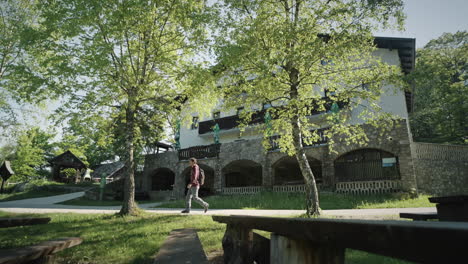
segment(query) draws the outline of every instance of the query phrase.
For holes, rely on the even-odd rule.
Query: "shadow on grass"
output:
[[[69,193],[69,191],[63,190],[27,190],[27,191],[15,193],[5,194],[0,194],[0,202],[4,202],[8,201],[19,200],[27,199],[44,197],[57,195]]]
[[[327,210],[338,209],[354,209],[377,208],[419,207],[433,207],[434,205],[429,202],[426,195],[422,195],[417,198],[412,199],[401,193],[391,194],[357,195],[348,195],[332,193],[321,193],[319,197],[321,209]],[[262,192],[253,195],[211,196],[202,198],[210,204],[210,209],[243,209],[247,208],[252,209],[286,209],[305,210],[305,195],[300,193],[284,193]],[[180,208],[184,207],[184,200],[179,200],[162,204],[157,207],[164,208]],[[193,208],[201,208],[198,204],[193,203]]]
[[[58,263],[152,263],[155,255],[171,230],[182,228],[193,228],[197,229],[201,240],[208,249],[221,248],[221,237],[224,231],[224,225],[213,222],[211,217],[199,216],[159,215],[150,214],[139,217],[123,217],[115,215],[92,215],[70,214],[50,214],[44,215],[52,218],[50,224],[10,228],[0,230],[0,248],[15,248],[34,244],[44,241],[64,237],[82,237],[84,242],[80,245],[57,253]]]

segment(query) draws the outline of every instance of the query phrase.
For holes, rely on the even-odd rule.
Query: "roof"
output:
[[[162,142],[157,142],[156,145],[156,147],[167,149],[171,149],[172,147],[172,145]]]
[[[378,48],[383,48],[392,50],[393,49],[397,49],[401,64],[401,67],[404,73],[407,74],[413,70],[415,66],[415,50],[416,38],[406,38],[384,37],[375,37],[374,42]]]
[[[10,176],[14,174],[14,172],[11,168],[10,163],[10,161],[4,161],[0,167],[0,176],[5,180],[9,178]]]
[[[119,161],[116,162],[107,164],[102,164],[100,165],[93,171],[92,176],[94,178],[100,178],[102,174],[106,175],[106,178],[111,178],[124,168],[125,164],[123,162]]]
[[[77,157],[69,150],[67,150],[67,151],[49,160],[49,163],[53,165],[59,165],[65,167],[82,169],[80,168],[87,168],[87,166]]]

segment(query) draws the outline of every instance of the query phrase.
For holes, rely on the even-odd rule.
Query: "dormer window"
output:
[[[213,115],[213,119],[219,119],[221,114],[219,111],[218,112],[214,112]]]
[[[244,110],[244,107],[239,107],[238,109],[237,107],[236,115],[240,115]]]
[[[330,91],[329,89],[325,88],[324,91],[324,97],[329,98],[327,97],[334,96],[336,95],[336,92],[334,91]]]
[[[262,107],[263,110],[267,109],[272,107],[271,103],[264,103]]]
[[[200,117],[196,116],[192,118],[192,122],[191,127],[192,130],[197,129],[198,129],[199,122],[199,118]]]
[[[369,84],[367,83],[362,83],[361,86],[363,90],[369,91]]]
[[[324,59],[322,59],[320,63],[321,63],[322,66],[330,65],[334,65],[333,64],[332,60]]]

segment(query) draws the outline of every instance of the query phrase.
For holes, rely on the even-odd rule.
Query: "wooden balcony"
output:
[[[179,160],[187,160],[193,157],[198,159],[207,158],[218,157],[220,150],[220,145],[222,144],[210,144],[212,145],[200,146],[196,146],[179,150],[178,153]]]
[[[238,115],[232,115],[234,116],[229,116],[212,120],[204,121],[199,123],[199,135],[205,134],[213,131],[213,128],[217,122],[220,130],[227,130],[235,128],[238,126],[241,120]],[[256,112],[252,114],[252,119],[249,123],[249,125],[253,125],[263,123],[266,110],[262,110]],[[325,101],[324,105],[325,109],[324,111],[312,110],[310,114],[315,115],[321,114],[330,111],[333,101],[328,97],[322,99],[326,100]],[[340,109],[345,107],[349,104],[345,102],[337,102]],[[318,107],[313,107],[314,110]],[[272,116],[273,120],[276,117]]]
[[[317,129],[318,132],[317,132],[321,139],[311,144],[308,144],[304,143],[304,147],[319,146],[324,144],[328,144],[328,139],[324,134],[324,133],[328,128]],[[279,150],[279,145],[277,141],[280,137],[281,136],[278,135],[270,137],[270,147],[269,151]]]

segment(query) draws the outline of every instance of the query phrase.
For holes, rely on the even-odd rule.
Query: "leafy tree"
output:
[[[446,33],[437,39],[431,40],[424,48],[417,50],[416,63],[416,69],[407,78],[410,83],[413,87],[414,101],[414,110],[410,117],[411,125],[415,140],[442,143],[466,143],[468,138],[468,31],[460,31],[454,34]]]
[[[376,49],[372,32],[379,27],[401,27],[404,19],[402,0],[368,1],[346,0],[320,0],[308,1],[304,0],[250,1],[224,0],[223,28],[219,30],[216,52],[219,59],[218,70],[226,73],[223,78],[226,106],[232,108],[244,104],[245,109],[258,108],[266,102],[275,106],[267,110],[273,118],[270,128],[263,129],[266,146],[269,138],[272,134],[282,135],[278,141],[282,151],[295,156],[298,162],[307,187],[306,196],[308,215],[319,215],[319,199],[315,179],[306,157],[303,145],[319,140],[318,132],[310,130],[324,127],[331,127],[326,134],[333,144],[337,134],[348,143],[361,143],[367,139],[361,126],[351,126],[348,122],[355,112],[360,112],[359,117],[377,127],[390,121],[390,116],[381,111],[377,103],[383,90],[383,86],[393,80],[397,80],[399,69],[381,62],[373,53]],[[315,113],[329,110],[334,101],[335,113],[315,118],[311,116]],[[246,112],[242,115],[245,123],[251,118],[253,112]],[[346,108],[336,112],[336,105],[347,104]]]
[[[197,51],[204,47],[206,36],[205,25],[211,18],[203,1],[159,0],[133,0],[125,1],[75,0],[67,1],[45,0],[39,6],[43,15],[43,26],[51,37],[48,41],[52,42],[49,52],[61,58],[61,64],[53,65],[56,76],[65,87],[69,99],[61,110],[69,116],[78,115],[84,119],[93,116],[111,121],[112,127],[106,131],[113,142],[119,146],[123,153],[127,169],[124,188],[124,201],[120,214],[135,214],[134,189],[135,156],[144,133],[157,130],[153,125],[161,126],[162,117],[175,111],[183,99],[191,99],[193,110],[206,111],[205,107],[212,102],[206,102],[211,90],[199,91],[209,85],[210,76],[193,58]],[[203,103],[193,98],[204,98]]]
[[[50,151],[52,147],[50,142],[52,135],[45,132],[36,127],[23,131],[22,131],[16,143],[14,150],[11,150],[10,154],[5,158],[11,161],[12,168],[15,173],[12,177],[11,181],[22,181],[37,178],[46,175],[45,170],[45,166],[47,165],[46,152]]]

